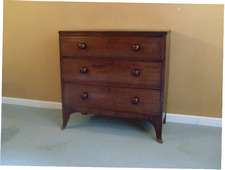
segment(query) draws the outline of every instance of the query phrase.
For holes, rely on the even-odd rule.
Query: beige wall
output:
[[[59,53],[58,42],[58,30],[149,30],[157,28],[163,29],[168,27],[171,31],[171,37],[170,52],[169,71],[168,112],[221,117],[222,85],[222,68],[223,26],[223,5],[176,5],[144,4],[122,4],[68,3],[38,2],[22,2],[6,0],[4,6],[4,38],[3,61],[3,96],[55,101],[60,101]]]

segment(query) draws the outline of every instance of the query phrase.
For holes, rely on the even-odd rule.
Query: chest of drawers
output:
[[[141,119],[147,120],[152,123],[156,133],[156,138],[158,142],[162,142],[162,122],[165,92],[165,69],[166,47],[166,40],[167,32],[112,32],[106,31],[102,32],[82,31],[59,31],[60,49],[61,85],[62,88],[63,128],[64,130],[71,114],[75,112],[80,112],[84,114],[90,113],[98,115],[111,116],[124,118]]]

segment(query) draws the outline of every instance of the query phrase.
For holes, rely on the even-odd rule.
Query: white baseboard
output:
[[[59,102],[46,101],[40,100],[27,99],[21,98],[6,97],[2,97],[2,103],[6,104],[10,104],[26,106],[33,107],[43,108],[56,109],[61,109],[62,107],[61,103]]]
[[[201,125],[217,127],[222,127],[222,118],[209,117],[203,116],[186,115],[181,114],[167,113],[167,119],[166,117],[167,122],[172,122],[179,123],[190,124]]]
[[[222,127],[222,118],[208,117],[203,116],[185,115],[181,114],[167,113],[167,122],[170,122],[188,124],[201,125],[217,127]],[[59,102],[46,101],[40,100],[26,99],[20,98],[6,97],[2,97],[2,103],[6,104],[10,104],[26,106],[33,107],[45,108],[52,109],[60,109],[62,108],[62,104]]]

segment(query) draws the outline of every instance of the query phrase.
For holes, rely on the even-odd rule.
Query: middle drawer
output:
[[[62,76],[63,74],[62,80],[65,82],[74,82],[95,83],[99,83],[102,85],[106,84],[115,85],[125,86],[132,87],[154,88],[159,89],[161,82],[161,62],[141,62],[123,61],[95,59],[96,60],[79,59],[63,58],[61,62]]]

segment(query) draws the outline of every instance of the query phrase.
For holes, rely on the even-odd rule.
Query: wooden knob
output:
[[[141,47],[139,44],[133,44],[132,47],[133,51],[139,51]]]
[[[86,43],[82,42],[81,42],[77,44],[78,48],[83,49],[85,49],[87,47]]]
[[[139,103],[140,102],[140,98],[136,96],[137,97],[133,97],[131,101],[132,104],[135,105]]]
[[[81,67],[80,69],[80,73],[84,74],[87,73],[88,73],[88,68],[84,66],[85,67]]]
[[[81,99],[84,100],[88,99],[88,92],[83,92],[80,96]]]
[[[132,69],[131,74],[136,77],[140,76],[141,74],[141,70],[136,68],[134,69]]]

